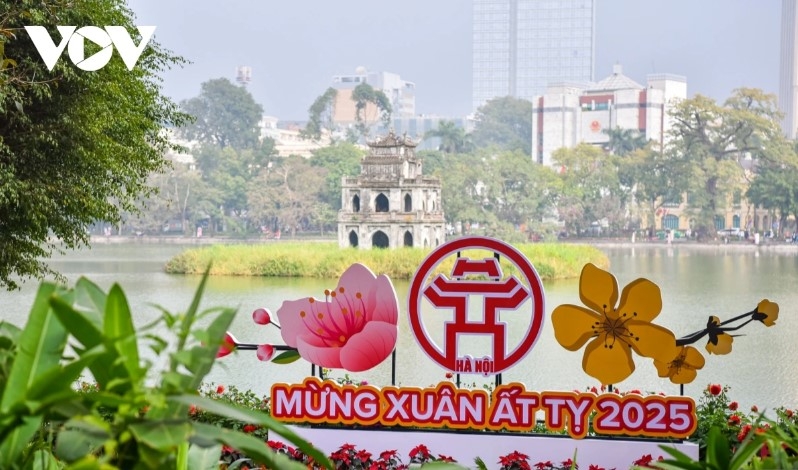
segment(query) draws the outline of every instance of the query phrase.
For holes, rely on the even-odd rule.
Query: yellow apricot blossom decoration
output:
[[[710,354],[723,355],[728,354],[732,351],[733,336],[720,330],[720,319],[716,316],[710,316],[707,325],[707,330],[709,337],[706,347],[706,349]]]
[[[592,264],[586,264],[580,276],[579,292],[581,300],[587,308],[581,306],[566,304],[558,306],[551,315],[557,341],[567,350],[576,351],[587,343],[582,362],[584,372],[605,384],[615,384],[627,378],[635,369],[631,352],[669,364],[678,353],[675,336],[667,329],[650,323],[660,313],[662,306],[660,288],[651,281],[641,278],[633,281],[624,288],[619,298],[618,284],[614,276]]]
[[[673,384],[686,384],[691,382],[697,377],[697,370],[702,368],[705,364],[705,359],[696,348],[689,346],[683,346],[678,351],[677,355],[669,362],[665,362],[654,359],[654,364],[660,377],[668,377]]]
[[[757,305],[757,308],[753,318],[760,321],[768,327],[773,326],[778,318],[779,310],[778,304],[765,299]]]

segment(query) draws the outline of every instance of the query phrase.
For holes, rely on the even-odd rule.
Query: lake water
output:
[[[732,386],[731,397],[745,407],[755,404],[769,409],[777,406],[798,407],[798,380],[795,306],[798,302],[798,246],[779,249],[725,246],[710,247],[651,245],[630,247],[605,247],[621,288],[637,277],[647,277],[662,287],[663,309],[656,321],[681,336],[703,328],[710,314],[725,319],[752,310],[763,297],[779,303],[781,310],[777,324],[769,329],[756,321],[741,330],[742,337],[735,338],[733,352],[727,356],[706,356],[707,362],[694,383],[685,386],[685,393],[697,398],[709,382]],[[143,324],[159,316],[154,304],[176,312],[187,308],[200,277],[164,274],[164,261],[185,247],[177,245],[133,244],[96,246],[90,249],[53,257],[50,265],[73,281],[83,274],[107,289],[114,281],[121,284],[128,296],[137,324]],[[277,328],[253,324],[250,314],[255,308],[266,307],[275,312],[283,300],[313,295],[322,298],[324,288],[334,288],[336,280],[211,277],[202,307],[233,306],[240,310],[231,330],[243,342],[282,344]],[[504,382],[521,381],[532,391],[585,389],[598,383],[581,370],[582,351],[568,352],[556,343],[548,316],[559,303],[579,304],[577,279],[545,283],[546,324],[536,346],[520,364],[504,374]],[[273,382],[299,382],[310,373],[310,366],[303,361],[284,366],[259,362],[253,353],[244,352],[222,359],[207,379],[212,382],[251,389],[265,395]],[[444,379],[444,372],[421,352],[410,333],[405,310],[408,282],[394,282],[402,308],[398,354],[397,382],[401,385],[427,386]],[[635,356],[638,371],[617,386],[622,390],[638,389],[678,395],[679,387],[657,377],[652,361]],[[28,281],[19,292],[0,292],[1,318],[22,326],[32,303],[37,284]],[[355,378],[379,385],[390,383],[390,360]],[[481,384],[487,381],[477,376],[464,376],[464,380]],[[705,341],[695,345],[703,351]]]

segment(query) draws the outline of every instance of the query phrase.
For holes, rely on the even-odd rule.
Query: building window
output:
[[[378,231],[373,234],[372,240],[372,247],[377,248],[389,248],[389,238],[383,231]]]
[[[679,229],[679,217],[672,214],[667,214],[662,219],[662,229],[668,229],[675,230]]]
[[[351,247],[358,247],[358,236],[354,230],[351,230],[349,234],[349,243]]]
[[[740,221],[741,223],[740,216],[738,215],[734,215],[732,221],[732,228],[740,228]]]
[[[389,201],[387,197],[381,192],[377,197],[375,201],[375,212],[389,212]]]
[[[717,230],[721,230],[725,229],[725,220],[724,216],[716,215],[714,219],[714,223],[716,231]]]
[[[407,247],[413,247],[413,236],[411,232],[410,231],[406,231],[404,235],[404,246]]]
[[[412,210],[412,198],[410,194],[406,194],[404,198],[404,211],[407,212],[411,212]]]
[[[360,200],[359,195],[356,194],[352,199],[352,211],[355,212],[359,212],[360,210]]]

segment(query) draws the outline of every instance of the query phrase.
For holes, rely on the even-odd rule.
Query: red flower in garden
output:
[[[258,429],[258,427],[254,425],[250,424],[244,425],[242,429],[244,433],[251,433]]]
[[[792,410],[788,409],[786,410],[785,411],[785,416],[788,418],[792,418],[794,413],[793,412]]]
[[[730,425],[738,425],[742,422],[741,421],[739,416],[735,414],[730,416],[728,421]]]
[[[601,467],[597,465],[593,464],[589,465],[589,470],[607,470],[603,467]]]
[[[594,386],[590,388],[590,391],[595,394],[598,394],[598,389]]]
[[[197,411],[197,407],[196,406],[192,404],[189,408],[189,415],[192,416],[196,415]]]
[[[755,405],[754,404],[751,408],[751,411],[755,413],[758,412],[758,407]]]
[[[284,302],[277,313],[281,327],[281,336],[288,346],[296,348],[302,358],[321,367],[335,369],[344,369],[350,372],[361,372],[372,368],[387,358],[395,348],[398,331],[397,325],[399,308],[396,292],[388,277],[384,275],[377,276],[362,264],[353,264],[342,275],[335,290],[325,290],[325,300],[317,300],[311,297]]]
[[[454,458],[450,456],[442,455],[444,454],[439,454],[438,457],[438,461],[447,462],[456,462]]]
[[[287,446],[281,442],[270,440],[268,442],[267,440],[267,444],[272,450],[277,451],[279,451],[285,449],[286,449]]]
[[[639,466],[644,467],[648,467],[649,465],[653,460],[653,458],[651,454],[646,454],[637,460],[633,462],[633,464]]]
[[[736,401],[732,401],[734,402],[729,403],[728,408],[733,411],[735,411],[737,410],[739,405],[738,404]]]
[[[389,460],[395,458],[397,455],[397,450],[387,450],[380,453],[380,459],[383,460]]]
[[[412,449],[409,454],[410,460],[416,462],[421,461],[424,462],[430,458],[431,454],[428,448],[425,445],[421,444]]]
[[[452,379],[454,375],[452,372],[447,372],[445,375],[446,379]]]
[[[535,464],[535,468],[538,470],[544,470],[549,467],[553,467],[553,463],[551,461],[548,461],[544,462],[539,462]]]
[[[722,389],[721,385],[717,384],[711,384],[709,387],[709,391],[712,395],[717,396],[721,394],[722,390]]]
[[[217,394],[222,394],[225,392],[225,388],[224,385],[218,385],[216,391]]]
[[[362,462],[366,462],[370,459],[372,454],[368,452],[365,450],[361,450],[356,453],[356,457]]]
[[[738,442],[742,442],[745,439],[752,428],[753,427],[749,424],[745,424],[741,429],[737,436],[737,438]]]
[[[573,467],[574,469],[578,470],[578,465],[577,465],[572,461],[573,460],[569,458],[566,460],[561,462],[561,466],[565,467],[569,469]]]

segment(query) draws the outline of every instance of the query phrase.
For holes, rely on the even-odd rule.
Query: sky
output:
[[[359,65],[372,71],[391,71],[416,84],[416,113],[461,117],[471,112],[472,9],[470,0],[230,0],[128,0],[138,25],[156,25],[155,41],[192,62],[187,66],[164,73],[164,93],[178,101],[199,95],[201,82],[224,76],[234,81],[237,66],[251,66],[252,80],[248,88],[267,114],[283,120],[306,120],[308,106],[331,85],[332,75],[353,73]],[[774,94],[778,92],[780,21],[781,0],[596,0],[595,79],[599,80],[610,74],[614,63],[622,64],[624,74],[642,84],[649,73],[670,73],[687,76],[688,95],[702,94],[723,102],[737,87],[755,87]]]

